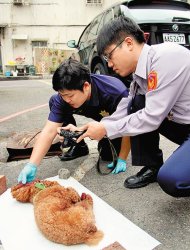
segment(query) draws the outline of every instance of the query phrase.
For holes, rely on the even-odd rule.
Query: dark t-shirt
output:
[[[91,74],[91,95],[90,100],[86,101],[82,106],[76,109],[72,107],[62,99],[62,97],[58,94],[53,95],[50,99],[49,104],[50,108],[50,112],[48,120],[59,123],[63,123],[65,125],[69,123],[75,124],[75,121],[73,117],[73,114],[81,115],[99,121],[105,116],[110,115],[116,110],[118,104],[122,98],[128,96],[128,90],[124,84],[118,79],[110,76],[103,75]]]

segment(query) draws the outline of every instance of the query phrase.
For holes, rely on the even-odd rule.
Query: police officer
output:
[[[47,152],[53,140],[57,134],[57,128],[60,133],[61,126],[71,123],[76,125],[74,114],[80,115],[91,118],[99,122],[104,117],[113,113],[121,99],[128,96],[128,90],[122,82],[118,79],[110,76],[90,74],[89,69],[80,63],[72,59],[68,59],[55,71],[52,82],[53,84],[53,89],[59,93],[54,95],[53,95],[49,101],[50,113],[46,124],[33,150],[30,160],[22,170],[17,181],[24,183],[31,181],[35,178],[37,167]],[[112,142],[118,154],[117,164],[115,169],[112,172],[116,174],[126,170],[126,159],[130,150],[130,142],[128,137],[113,139]],[[68,151],[59,158],[64,161],[71,160],[88,154],[89,150],[87,144],[82,140],[78,145],[70,147]],[[101,146],[101,158],[105,161],[112,161],[112,153],[108,142],[104,139],[99,142],[99,149]],[[108,164],[108,168],[112,167],[113,163]]]
[[[146,44],[143,32],[138,25],[128,18],[124,17],[120,17],[112,21],[102,28],[98,38],[97,45],[99,54],[103,55],[109,66],[115,71],[122,76],[126,76],[133,72],[133,80],[128,98],[123,99],[119,104],[115,113],[109,117],[102,119],[100,123],[96,122],[88,123],[79,129],[88,129],[78,140],[79,141],[87,136],[93,139],[99,140],[105,135],[112,139],[121,136],[130,136],[131,141],[132,165],[145,166],[135,175],[127,178],[124,184],[126,188],[139,188],[157,180],[162,189],[170,195],[175,197],[184,196],[190,196],[190,93],[190,51],[182,46],[174,43],[166,43],[150,46]],[[161,134],[173,142],[179,145],[178,149],[163,164],[163,159],[162,152],[159,147],[159,134]],[[65,129],[76,129],[68,125]]]

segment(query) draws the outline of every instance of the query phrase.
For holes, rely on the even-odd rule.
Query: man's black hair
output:
[[[91,83],[90,72],[88,68],[86,67],[81,63],[75,60],[70,58],[70,59],[65,60],[56,70],[54,74],[52,79],[53,89],[56,91],[67,89],[68,90],[83,90],[83,86],[85,81]]]
[[[121,16],[109,22],[101,29],[97,39],[97,50],[99,55],[105,54],[104,53],[107,47],[113,44],[117,44],[127,37],[128,36],[132,37],[140,44],[145,42],[144,32],[140,29],[139,25],[129,18],[124,16]]]

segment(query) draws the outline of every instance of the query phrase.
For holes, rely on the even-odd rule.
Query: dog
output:
[[[12,196],[17,200],[21,202],[32,202],[34,206],[34,214],[37,225],[40,230],[46,238],[54,242],[66,245],[71,245],[80,244],[84,243],[88,245],[94,245],[98,244],[103,237],[103,232],[97,229],[95,222],[95,217],[93,211],[93,200],[91,196],[87,194],[83,193],[80,197],[76,190],[71,187],[66,188],[62,186],[56,182],[44,181],[35,181],[26,185],[19,184],[11,188]]]

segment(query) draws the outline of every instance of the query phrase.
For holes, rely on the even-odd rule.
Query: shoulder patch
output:
[[[151,71],[148,76],[148,91],[150,91],[156,89],[157,85],[157,80],[158,82],[157,76],[157,72],[153,71]]]

